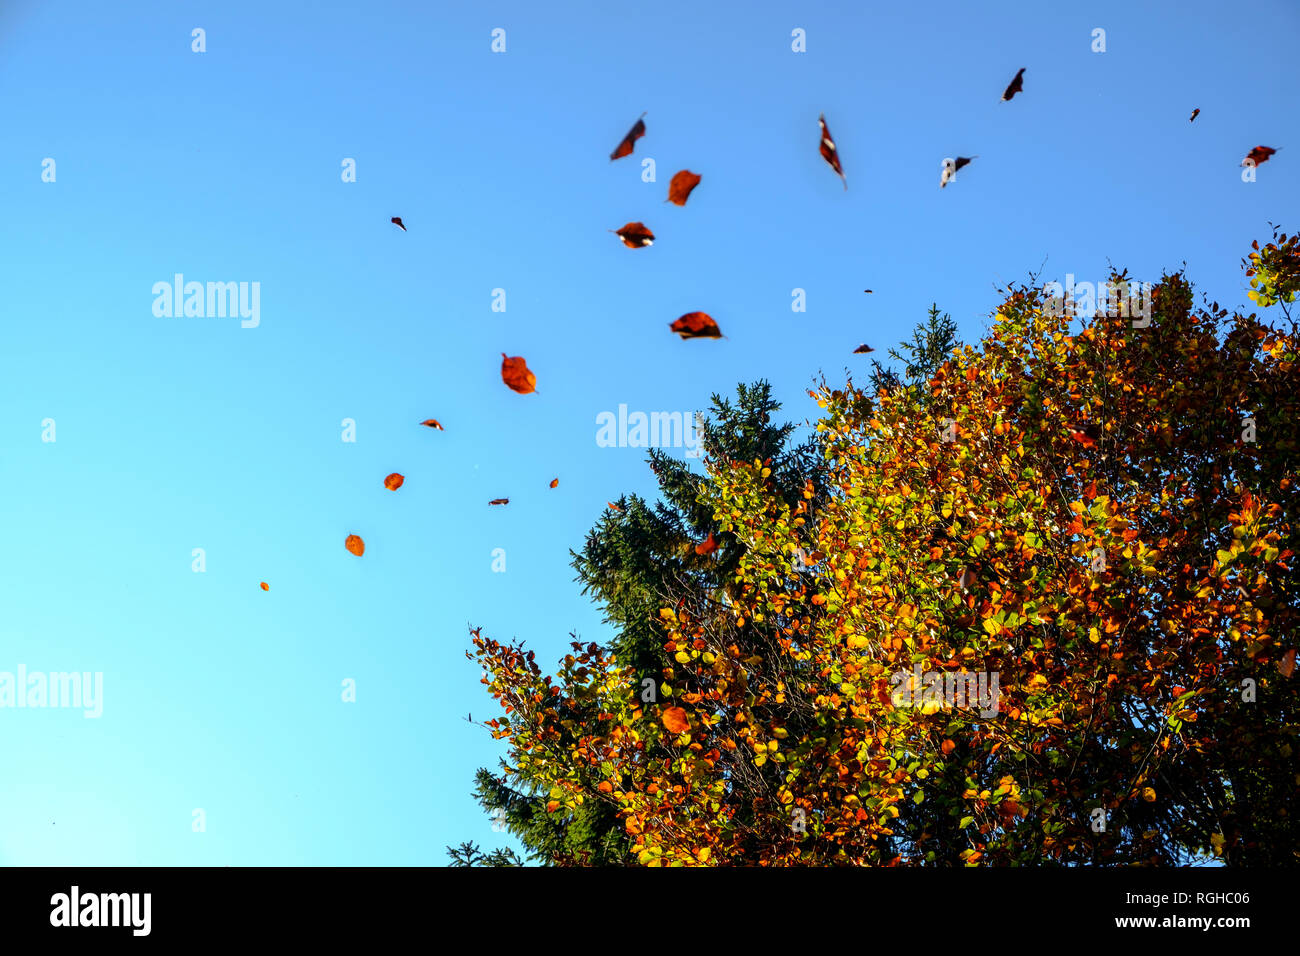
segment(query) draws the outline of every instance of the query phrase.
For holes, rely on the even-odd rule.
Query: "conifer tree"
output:
[[[721,532],[701,494],[709,478],[701,470],[658,449],[650,450],[648,464],[658,480],[660,500],[653,504],[636,495],[623,496],[591,529],[581,552],[570,552],[583,592],[599,603],[614,633],[606,645],[607,652],[652,688],[672,662],[664,646],[659,610],[668,605],[703,612],[725,604],[744,550],[733,536]],[[607,801],[587,801],[563,814],[548,811],[548,792],[538,791],[526,773],[501,775],[479,769],[473,796],[490,815],[495,815],[523,844],[532,860],[543,864],[626,865],[635,863],[630,836]],[[710,459],[763,463],[771,470],[773,490],[792,507],[811,488],[809,507],[814,513],[824,491],[825,455],[815,435],[795,444],[795,423],[774,424],[773,417],[780,409],[766,380],[739,386],[735,401],[712,395],[712,415],[702,420],[703,446]],[[923,385],[956,345],[956,325],[933,305],[925,322],[916,327],[913,338],[888,354],[902,365],[902,375],[873,361],[871,380],[877,389]],[[752,626],[741,639],[748,643],[757,637]]]

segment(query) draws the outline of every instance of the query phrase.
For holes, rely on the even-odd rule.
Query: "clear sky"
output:
[[[735,3],[60,2],[0,0],[0,195],[5,303],[0,329],[0,670],[103,672],[102,717],[67,709],[0,709],[0,864],[443,864],[445,844],[503,842],[469,796],[475,767],[494,766],[500,747],[463,718],[495,715],[466,651],[470,623],[557,659],[573,631],[590,641],[609,637],[567,563],[608,499],[654,489],[641,449],[598,447],[595,420],[601,411],[691,411],[742,381],[769,378],[792,420],[816,415],[804,393],[816,376],[866,367],[854,346],[897,344],[936,300],[974,341],[999,301],[995,287],[1041,269],[1044,279],[1106,279],[1109,260],[1149,282],[1184,263],[1199,288],[1229,308],[1247,305],[1239,260],[1270,219],[1296,229],[1300,154],[1293,76],[1300,11],[1290,0],[983,4]],[[155,317],[153,285],[185,279],[260,283],[260,320]],[[727,339],[679,341],[667,324],[696,309],[714,315]],[[538,378],[534,395],[515,395],[500,382],[500,353],[524,356]],[[848,191],[818,155],[817,116],[824,112],[840,150]],[[703,176],[685,208],[663,204],[670,176],[685,167]],[[653,247],[631,251],[606,232],[637,219],[657,234]],[[1238,163],[1257,144],[1283,149],[1244,184]],[[607,157],[643,110],[648,132],[626,159]],[[979,156],[940,191],[942,158]],[[1000,93],[1021,66],[1025,93],[1004,104]],[[343,549],[349,532],[367,541],[362,559]],[[657,182],[642,182],[642,158],[656,159]],[[192,52],[192,29],[206,30],[206,53]],[[806,290],[807,312],[791,311],[793,289]],[[505,29],[506,52],[492,53],[492,29]],[[407,478],[395,494],[381,483],[394,470]],[[356,183],[341,181],[345,157],[356,160]],[[806,53],[791,51],[794,29],[806,30]],[[356,421],[356,442],[341,441],[345,417]],[[1106,30],[1106,52],[1092,52],[1095,27]]]

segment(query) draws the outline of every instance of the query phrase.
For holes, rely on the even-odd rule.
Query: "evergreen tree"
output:
[[[717,532],[711,510],[696,501],[707,476],[659,449],[650,450],[648,463],[659,483],[660,501],[652,504],[636,494],[623,496],[601,516],[580,552],[571,552],[579,584],[603,607],[605,620],[616,632],[606,646],[623,663],[657,682],[670,657],[664,650],[662,630],[654,624],[659,609],[667,604],[717,602],[743,553],[734,540]],[[528,780],[479,770],[473,796],[489,814],[500,814],[508,830],[523,842],[532,860],[545,864],[566,863],[601,866],[634,864],[629,840],[619,819],[606,802],[589,801],[566,816],[546,812],[547,794],[536,792]],[[711,415],[701,421],[704,449],[708,455],[747,461],[769,461],[779,487],[794,502],[810,479],[817,487],[823,459],[815,437],[794,445],[795,423],[773,424],[773,415],[780,409],[766,381],[738,386],[735,402],[713,394]],[[712,533],[718,548],[711,555],[696,552]]]
[[[592,528],[581,552],[571,552],[581,589],[600,604],[614,635],[604,647],[624,666],[656,683],[672,664],[657,617],[662,607],[688,608],[694,613],[716,613],[726,603],[745,549],[733,536],[719,531],[710,505],[699,503],[709,476],[659,449],[650,450],[648,463],[658,482],[660,499],[653,504],[636,495],[624,495]],[[631,840],[611,804],[591,799],[566,814],[547,812],[548,794],[526,776],[494,774],[483,768],[476,774],[475,799],[525,845],[530,859],[543,864],[635,865]],[[764,463],[771,471],[773,491],[792,506],[811,488],[813,514],[826,494],[824,451],[815,435],[795,443],[795,423],[775,424],[772,418],[780,409],[766,380],[738,386],[735,402],[713,394],[711,415],[702,421],[703,448],[709,459]],[[927,321],[916,328],[912,340],[888,354],[903,365],[902,375],[873,362],[872,382],[879,387],[915,387],[924,383],[955,346],[956,325],[932,306]],[[772,637],[753,625],[736,635],[749,646],[764,646]]]

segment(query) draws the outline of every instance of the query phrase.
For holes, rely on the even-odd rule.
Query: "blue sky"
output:
[[[496,764],[497,744],[462,718],[494,715],[465,651],[470,623],[556,659],[570,637],[609,637],[567,563],[608,499],[654,491],[641,449],[597,447],[595,417],[604,410],[696,410],[740,382],[768,378],[795,421],[815,414],[804,392],[816,376],[865,367],[852,348],[897,344],[936,300],[974,341],[998,303],[997,285],[1026,278],[1105,280],[1109,260],[1149,282],[1184,263],[1199,288],[1229,308],[1247,304],[1239,260],[1270,219],[1295,229],[1297,122],[1291,76],[1300,10],[1283,0],[1242,7],[1210,2],[968,5],[406,3],[4,3],[0,8],[0,169],[6,305],[0,331],[1,670],[104,672],[103,711],[0,709],[0,864],[69,865],[439,864],[446,844],[503,842],[468,795],[475,767]],[[260,321],[154,317],[152,286],[180,272],[189,280],[260,282]],[[680,342],[666,325],[695,309],[714,315],[727,339]],[[527,357],[538,393],[515,395],[499,379],[501,352]],[[704,177],[684,209],[663,204],[669,177],[684,167]],[[817,154],[819,112],[839,144],[848,191]],[[641,219],[658,237],[651,249],[627,250],[605,230]],[[631,157],[610,163],[609,153],[643,110],[648,131]],[[1257,143],[1284,149],[1242,183],[1240,159]],[[942,158],[979,155],[940,192]],[[1022,65],[1026,91],[1008,104],[998,97]],[[342,548],[349,532],[367,541],[360,560]],[[491,53],[491,30],[506,29],[506,53]],[[806,290],[807,312],[791,312],[792,289]],[[657,182],[642,182],[642,158],[655,158]],[[791,52],[793,29],[806,30],[807,53]],[[356,159],[357,182],[341,182],[343,159]],[[356,680],[357,702],[340,701],[343,679]],[[206,53],[191,52],[193,28],[206,30]],[[491,311],[492,289],[506,289],[506,312]],[[381,485],[393,470],[407,477],[396,494]],[[1091,51],[1093,28],[1106,29],[1106,52]],[[356,420],[356,442],[341,441],[343,418]],[[494,548],[506,549],[506,573],[492,572]],[[192,571],[192,549],[205,549],[206,572]],[[56,181],[41,181],[44,158],[55,159]]]

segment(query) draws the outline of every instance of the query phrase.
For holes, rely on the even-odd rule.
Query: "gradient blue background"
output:
[[[1228,307],[1247,305],[1239,260],[1270,218],[1293,228],[1300,191],[1293,67],[1300,16],[1294,3],[917,4],[815,3],[44,3],[4,0],[0,9],[0,209],[4,306],[0,335],[0,669],[103,671],[105,716],[89,721],[78,711],[0,710],[0,864],[442,864],[446,843],[505,843],[468,796],[475,767],[495,764],[500,747],[462,718],[495,713],[465,652],[470,623],[499,638],[521,637],[552,662],[575,631],[587,640],[609,637],[567,562],[608,499],[654,489],[640,450],[596,447],[599,411],[702,409],[711,393],[766,376],[797,421],[817,412],[804,393],[820,370],[841,381],[857,344],[895,345],[936,300],[974,341],[999,300],[996,288],[1042,267],[1043,279],[1105,279],[1109,260],[1147,281],[1184,262],[1201,289]],[[261,282],[261,327],[241,330],[237,319],[155,319],[151,286],[179,272],[192,280]],[[692,309],[712,313],[728,339],[680,342],[666,324]],[[499,381],[500,352],[525,356],[539,378],[536,395],[516,396]],[[848,192],[817,154],[817,115],[824,111],[841,150]],[[704,177],[685,209],[663,204],[669,177],[686,166]],[[640,218],[659,236],[652,249],[626,250],[606,230]],[[649,132],[627,160],[606,157],[643,110]],[[1256,144],[1285,148],[1244,185],[1238,163]],[[980,157],[941,193],[939,161],[957,154]],[[1018,67],[1027,67],[1023,96],[998,102]],[[368,543],[362,560],[341,546],[352,531]],[[507,54],[490,53],[492,28],[507,29]],[[642,183],[640,159],[657,159],[658,183]],[[340,182],[342,158],[357,159],[358,182]],[[339,701],[344,677],[358,681],[358,703]],[[807,54],[790,52],[792,28],[807,30]],[[191,53],[191,28],[207,30],[207,53]],[[492,288],[507,289],[508,312],[490,311]],[[1092,28],[1107,29],[1107,53],[1090,51]],[[57,160],[57,183],[40,181],[42,158]],[[357,420],[357,443],[340,441],[342,418]],[[192,548],[206,548],[207,573],[191,572]],[[807,313],[790,311],[794,287],[807,289]],[[390,470],[407,476],[395,495],[380,484]],[[207,811],[207,832],[190,832],[194,807]],[[40,441],[45,417],[57,420],[57,443]],[[490,571],[496,547],[507,549],[507,573]]]

